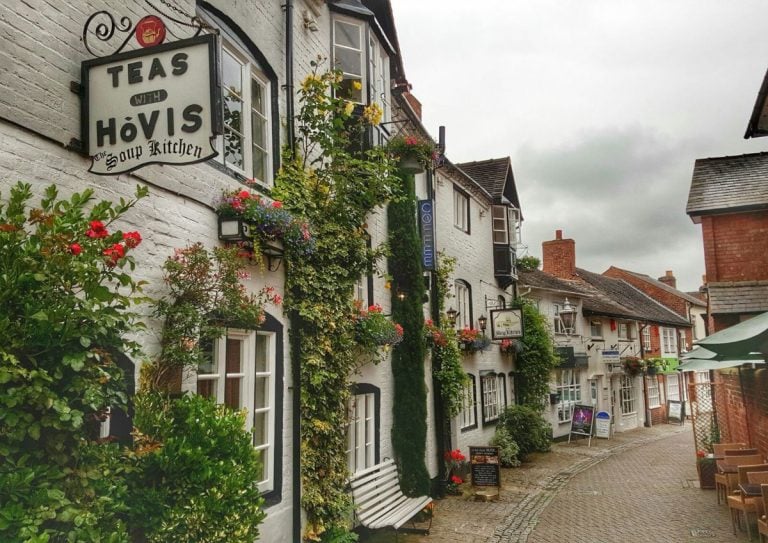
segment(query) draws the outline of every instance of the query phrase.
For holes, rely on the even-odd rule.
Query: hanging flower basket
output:
[[[466,353],[475,353],[475,352],[487,349],[492,341],[479,330],[472,328],[466,327],[460,330],[459,329],[457,336],[459,347],[462,350]]]
[[[638,357],[630,356],[622,358],[622,366],[624,370],[628,375],[633,376],[639,375],[644,369],[644,365],[643,360]]]
[[[422,173],[427,167],[431,166],[438,153],[433,142],[412,135],[406,136],[397,135],[388,142],[387,147],[388,152],[399,162],[399,168],[406,173]]]

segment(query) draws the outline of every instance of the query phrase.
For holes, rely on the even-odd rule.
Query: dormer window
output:
[[[493,242],[496,244],[500,244],[509,245],[509,234],[507,208],[505,206],[495,205],[492,208],[492,216]]]

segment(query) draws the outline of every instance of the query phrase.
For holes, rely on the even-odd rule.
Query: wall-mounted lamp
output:
[[[282,248],[271,245],[264,245],[262,248],[262,253],[267,259],[267,267],[269,271],[277,271],[279,268],[283,259],[284,253]]]
[[[558,316],[563,328],[563,332],[567,335],[571,335],[575,331],[576,313],[577,311],[575,307],[571,305],[567,298],[565,298],[565,302],[558,312]]]
[[[398,290],[396,294],[398,300],[402,302],[406,298],[406,294],[402,290]]]
[[[478,318],[478,323],[480,328],[484,336],[487,326],[487,318],[484,314]]]
[[[446,314],[448,321],[451,326],[455,326],[458,317],[460,313],[456,310],[451,307],[450,309],[446,311]]]
[[[220,216],[218,219],[218,236],[221,241],[244,241],[249,239],[249,230],[248,225],[239,218],[225,218]]]

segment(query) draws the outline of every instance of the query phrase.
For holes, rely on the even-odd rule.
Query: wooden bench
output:
[[[381,463],[356,473],[350,481],[356,516],[360,523],[366,528],[375,529],[391,527],[397,531],[425,507],[433,501],[431,497],[425,496],[410,498],[404,495],[400,488],[397,467],[393,460],[386,460]],[[428,534],[431,527],[431,516],[430,527],[425,529],[408,529],[408,531],[416,531]]]

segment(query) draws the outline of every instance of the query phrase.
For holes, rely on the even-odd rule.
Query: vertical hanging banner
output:
[[[149,164],[190,164],[207,160],[217,155],[213,139],[221,133],[220,90],[217,75],[216,35],[210,34],[82,62],[82,81],[84,88],[82,115],[83,144],[93,160],[89,172],[102,175],[114,175],[131,171]]]
[[[434,223],[434,202],[431,200],[418,200],[418,206],[419,222],[420,226],[422,245],[422,261],[423,269],[432,271],[436,270],[435,228]]]

